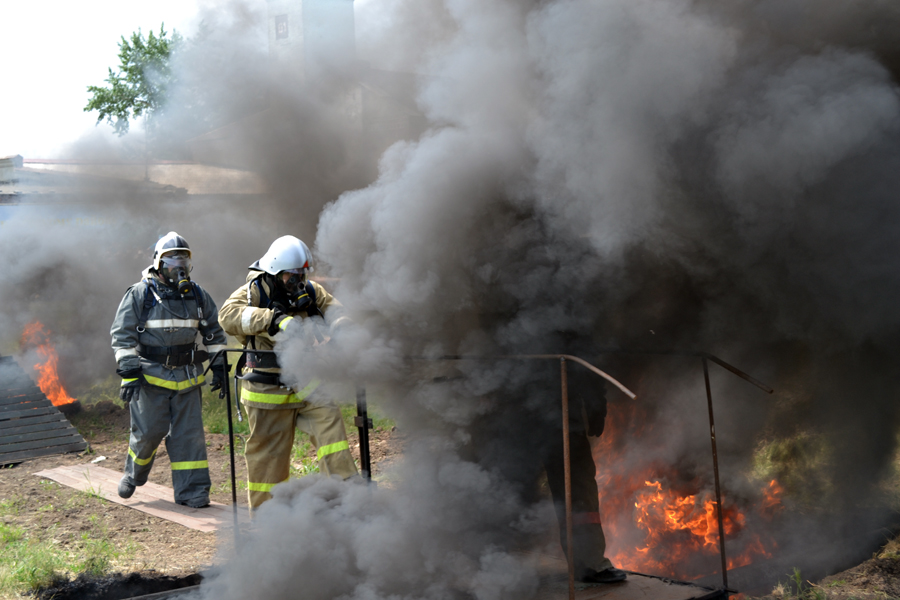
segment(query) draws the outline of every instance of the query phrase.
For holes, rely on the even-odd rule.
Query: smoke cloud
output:
[[[892,476],[897,424],[896,382],[900,237],[896,197],[900,184],[900,56],[896,36],[900,15],[890,2],[733,1],[725,4],[683,0],[371,1],[356,7],[357,47],[370,66],[419,73],[416,102],[428,125],[422,134],[382,149],[355,142],[357,125],[345,109],[354,93],[352,68],[293,87],[274,85],[259,31],[265,25],[261,7],[237,4],[209,13],[210,28],[181,68],[187,100],[204,95],[216,119],[236,133],[220,162],[256,169],[270,185],[272,202],[251,206],[218,198],[141,202],[137,193],[99,203],[112,224],[74,231],[68,226],[2,227],[0,333],[6,341],[34,316],[62,335],[67,377],[86,382],[112,369],[112,363],[75,356],[102,356],[115,304],[146,262],[156,235],[174,228],[196,246],[196,279],[220,301],[243,281],[245,269],[279,234],[292,233],[315,245],[319,273],[341,278],[333,290],[358,324],[315,353],[299,342],[285,344],[282,361],[296,380],[316,375],[380,386],[384,410],[415,439],[415,451],[392,474],[397,487],[373,489],[316,478],[286,483],[260,512],[254,535],[241,555],[208,584],[209,597],[292,596],[300,573],[309,598],[446,598],[455,590],[482,598],[529,597],[536,585],[534,566],[516,551],[543,546],[552,516],[534,485],[541,471],[529,447],[540,448],[558,416],[557,368],[518,361],[429,362],[408,357],[568,352],[601,364],[639,394],[638,409],[609,391],[610,415],[636,410],[625,431],[654,430],[652,443],[619,443],[614,465],[601,464],[601,477],[640,466],[667,465],[680,481],[712,486],[704,390],[696,362],[599,354],[604,349],[709,351],[777,388],[773,398],[724,372],[711,371],[725,500],[755,502],[755,477],[777,477],[785,486],[790,518],[770,526],[782,549],[769,583],[794,561],[795,539],[810,540],[810,529],[841,536],[845,546],[864,548],[889,503],[877,491]],[[848,556],[816,555],[804,547],[820,571],[837,568]],[[829,529],[793,509],[828,506]],[[279,118],[232,120],[256,105]],[[220,53],[237,49],[234,60],[223,63]],[[616,490],[601,490],[605,507]]]

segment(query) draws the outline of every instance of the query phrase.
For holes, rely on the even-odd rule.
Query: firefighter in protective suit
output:
[[[578,580],[587,583],[615,583],[627,579],[627,573],[615,567],[605,555],[606,541],[601,521],[596,471],[589,437],[600,437],[604,431],[607,408],[604,384],[584,368],[571,368],[569,372],[570,411],[569,428],[572,509],[573,513],[573,545],[575,573]],[[549,486],[557,514],[563,551],[567,552],[565,509],[565,482],[562,416],[560,412],[548,440],[541,444],[539,452],[543,460]]]
[[[242,370],[240,396],[248,416],[250,435],[246,443],[245,455],[248,471],[248,494],[251,512],[270,498],[273,486],[289,479],[290,457],[296,428],[308,434],[316,449],[320,471],[327,475],[349,478],[358,474],[349,446],[340,410],[317,393],[319,382],[313,379],[298,389],[287,388],[280,379],[281,370],[275,355],[248,353]],[[293,328],[302,329],[299,320],[318,317],[332,332],[350,320],[341,314],[343,306],[320,285],[308,279],[312,261],[311,253],[302,241],[292,236],[284,236],[274,241],[264,256],[250,266],[246,282],[227,299],[219,313],[219,320],[227,333],[236,337],[245,349],[272,350],[280,337]]]
[[[119,497],[130,498],[136,487],[146,483],[159,445],[164,438],[171,464],[175,501],[179,504],[197,508],[208,506],[210,483],[201,411],[201,386],[204,382],[202,363],[208,356],[226,348],[226,336],[218,323],[216,306],[208,293],[190,279],[191,251],[186,241],[173,231],[158,240],[154,250],[152,265],[143,271],[141,281],[129,288],[119,306],[111,329],[112,345],[118,365],[116,373],[122,377],[120,397],[130,409],[131,431],[124,475],[118,487]],[[218,389],[225,380],[224,359],[216,358],[212,367],[212,389]],[[207,351],[197,349],[198,332]]]

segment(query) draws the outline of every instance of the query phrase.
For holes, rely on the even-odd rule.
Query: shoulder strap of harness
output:
[[[247,288],[247,302],[248,306],[254,306],[252,299],[252,287],[255,285],[259,293],[259,304],[255,307],[267,308],[270,301],[268,296],[260,282],[260,279],[265,275],[261,275],[251,281]],[[255,337],[251,335],[246,337],[245,349],[248,345],[252,348],[256,350]]]
[[[212,339],[213,334],[211,333],[207,334],[207,327],[209,323],[205,318],[203,310],[203,296],[201,292],[201,287],[193,281],[191,281],[192,293],[197,306],[197,310],[199,325],[199,329],[204,339],[208,341]]]
[[[270,298],[263,287],[260,282],[262,276],[254,279],[248,287],[248,305],[251,305],[251,285],[255,285],[259,293],[259,302],[258,307],[267,309],[270,302]]]
[[[143,332],[151,310],[157,302],[157,295],[152,287],[155,284],[145,279],[140,282],[144,284],[144,296],[141,314],[138,319],[138,323],[136,328],[138,332]]]
[[[324,318],[323,314],[318,307],[317,302],[317,297],[315,288],[312,283],[308,281],[305,288],[306,294],[310,297],[310,302],[309,306],[306,310],[308,317],[318,316]]]

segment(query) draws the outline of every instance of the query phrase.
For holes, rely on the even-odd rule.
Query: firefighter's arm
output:
[[[258,291],[251,282],[239,288],[226,300],[218,314],[219,323],[226,333],[241,338],[249,336],[265,335],[272,322],[274,310],[258,307],[259,301]],[[248,303],[248,285],[250,298]]]
[[[138,297],[136,290],[142,290],[144,286],[139,284],[129,288],[119,305],[110,332],[112,339],[111,345],[114,351],[119,373],[140,369],[140,358],[137,352],[137,347],[139,343],[139,335],[137,328],[144,299]]]
[[[316,303],[319,309],[322,313],[332,335],[341,328],[352,323],[352,320],[347,316],[346,311],[342,304],[332,295],[316,282],[311,282],[316,290]]]
[[[219,322],[218,310],[215,303],[207,292],[201,288],[201,305],[206,325],[201,324],[200,331],[203,337],[203,342],[211,356],[218,352],[227,348],[227,338],[225,333]]]
[[[112,337],[112,346],[118,366],[116,373],[122,378],[120,388],[119,397],[126,405],[138,396],[142,378],[140,358],[137,352],[139,340],[138,324],[143,302],[136,290],[146,290],[142,284],[130,287],[119,304],[110,332]]]

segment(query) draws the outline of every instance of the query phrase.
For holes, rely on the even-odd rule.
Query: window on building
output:
[[[275,25],[276,39],[285,39],[289,37],[288,19],[288,15],[279,15],[275,16]]]

